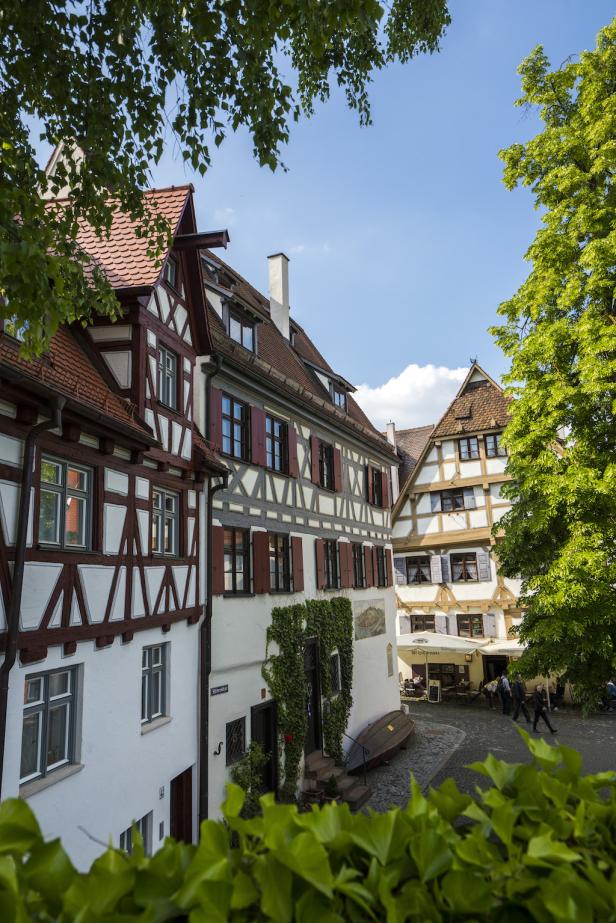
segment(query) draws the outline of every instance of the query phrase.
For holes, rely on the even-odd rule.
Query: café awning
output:
[[[493,640],[482,645],[480,649],[481,654],[488,656],[492,655],[503,656],[510,656],[517,657],[521,656],[525,649],[525,645],[516,638],[512,638],[501,640]]]
[[[435,632],[417,632],[398,636],[397,641],[398,652],[427,655],[427,656],[446,653],[472,653],[481,648],[483,642]]]

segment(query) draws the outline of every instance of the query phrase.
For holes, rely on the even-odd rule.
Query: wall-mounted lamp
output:
[[[466,653],[465,656],[465,660],[468,662],[472,662],[473,654],[471,653]]]

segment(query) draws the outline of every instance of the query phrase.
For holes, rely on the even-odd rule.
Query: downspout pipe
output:
[[[65,398],[57,398],[53,404],[53,413],[51,418],[33,426],[27,434],[24,445],[20,500],[19,505],[14,565],[11,592],[7,613],[7,629],[5,657],[0,667],[0,798],[2,791],[7,719],[9,684],[9,674],[15,663],[17,655],[17,644],[22,594],[31,493],[36,445],[41,435],[48,431],[62,428],[62,412],[66,402]]]
[[[214,485],[210,482],[208,487],[206,529],[207,542],[206,557],[206,592],[205,615],[200,628],[200,735],[199,786],[199,824],[209,816],[208,793],[209,779],[209,699],[211,664],[212,620],[213,605],[212,600],[212,581],[213,559],[212,535],[213,499],[217,492],[228,487],[228,475],[224,474],[220,482]]]

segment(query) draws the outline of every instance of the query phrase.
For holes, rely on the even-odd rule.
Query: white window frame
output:
[[[173,557],[177,557],[179,553],[180,515],[180,495],[176,492],[155,485],[152,489],[152,526],[151,530],[152,554]],[[172,535],[171,550],[166,550],[165,545],[166,523],[170,523]],[[175,507],[171,511],[167,509],[167,500],[172,500]],[[160,505],[157,507],[157,498],[161,499]],[[156,545],[153,544],[156,534]]]
[[[119,841],[119,848],[132,855],[133,847],[133,830],[136,829],[141,835],[143,841],[144,851],[146,856],[152,855],[152,840],[153,812],[151,811],[135,822],[120,834]]]
[[[27,675],[24,680],[24,684],[41,681],[41,696],[34,702],[25,702],[26,695],[24,686],[24,705],[22,717],[22,740],[20,756],[23,756],[23,727],[25,719],[34,713],[39,715],[37,738],[37,767],[35,771],[22,776],[20,766],[20,785],[39,779],[45,778],[60,768],[75,763],[76,742],[77,680],[77,667],[71,667]],[[49,714],[52,709],[64,705],[68,708],[64,751],[66,755],[60,760],[48,765],[46,756],[49,745]],[[51,678],[67,673],[68,679],[68,692],[50,695]]]
[[[158,344],[158,401],[173,410],[177,410],[178,404],[178,372],[179,364],[178,355],[166,346],[160,343]]]
[[[91,468],[75,463],[69,460],[42,453],[39,481],[39,504],[38,541],[41,546],[78,551],[89,550],[91,546],[91,528],[93,497],[93,472]],[[66,539],[66,511],[71,498],[83,502],[83,543],[69,543]],[[43,494],[53,495],[56,499],[56,525],[55,536],[53,540],[41,537],[41,507]],[[60,482],[56,484],[43,480],[43,464],[55,465],[60,470]],[[78,472],[84,476],[86,486],[84,490],[68,486],[68,473],[69,469]]]
[[[167,688],[168,672],[168,643],[147,646],[142,649],[141,676],[141,725],[144,726],[168,715],[168,692]],[[155,676],[159,677],[158,692],[158,701],[154,703],[153,696],[154,685],[153,680]]]

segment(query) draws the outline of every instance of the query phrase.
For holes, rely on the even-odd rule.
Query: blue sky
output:
[[[595,0],[460,0],[450,5],[453,19],[439,54],[377,73],[372,87],[373,127],[362,128],[338,92],[309,119],[292,127],[292,141],[282,153],[289,172],[258,168],[245,133],[231,137],[214,154],[214,165],[204,178],[193,175],[170,150],[153,175],[158,186],[194,181],[199,225],[204,230],[227,226],[232,239],[226,258],[259,289],[267,293],[266,255],[283,249],[290,257],[291,310],[337,371],[359,386],[361,400],[379,425],[392,415],[400,425],[422,424],[438,416],[452,395],[471,357],[476,357],[496,378],[507,365],[486,329],[496,320],[496,307],[516,290],[528,270],[522,258],[538,224],[528,191],[505,191],[498,150],[535,134],[540,127],[536,116],[512,105],[519,94],[518,63],[540,42],[554,65],[594,43],[597,31],[615,15],[613,3]]]

